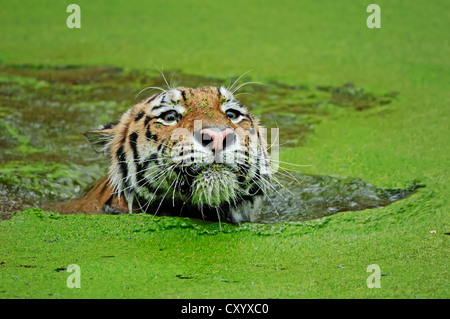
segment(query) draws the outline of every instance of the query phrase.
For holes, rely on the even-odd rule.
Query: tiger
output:
[[[96,152],[106,155],[109,159],[108,173],[81,198],[69,204],[69,210],[73,212],[118,214],[133,213],[150,213],[160,216],[181,216],[238,223],[250,221],[252,214],[262,203],[261,198],[266,192],[272,176],[271,163],[264,128],[250,111],[236,99],[231,88],[206,86],[194,88],[180,87],[164,89],[146,98],[126,111],[119,120],[85,132],[85,136]]]

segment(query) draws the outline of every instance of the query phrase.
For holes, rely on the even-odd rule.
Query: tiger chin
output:
[[[182,216],[235,223],[250,221],[261,202],[272,176],[264,131],[256,119],[233,95],[232,91],[223,87],[208,87],[194,88],[178,87],[159,92],[145,99],[124,113],[118,122],[106,124],[99,128],[84,133],[96,152],[104,153],[110,160],[108,174],[102,179],[80,199],[65,203],[63,210],[72,212],[121,214],[126,213],[145,213],[167,216]]]

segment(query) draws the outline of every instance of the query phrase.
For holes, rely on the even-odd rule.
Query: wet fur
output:
[[[263,193],[270,174],[266,142],[260,134],[260,126],[252,114],[235,99],[231,91],[224,88],[211,87],[191,88],[180,87],[157,93],[145,99],[124,113],[118,122],[105,125],[98,129],[86,132],[86,136],[96,150],[110,157],[109,175],[103,178],[80,199],[63,203],[58,210],[65,212],[102,213],[121,213],[144,212],[161,215],[178,215],[212,219],[222,219],[236,222],[248,220],[246,209],[238,209],[241,204],[253,207],[254,195]],[[193,185],[181,184],[181,180],[190,180],[187,176],[194,166],[190,166],[184,163],[189,155],[184,153],[189,149],[193,152],[192,163],[197,164],[196,152],[193,145],[195,125],[195,120],[202,120],[202,127],[229,128],[233,129],[239,142],[235,154],[236,164],[223,168],[235,175],[224,174],[244,185],[242,192],[218,205],[212,205],[206,201],[193,204],[188,195]],[[185,111],[174,126],[162,121],[160,111],[171,107],[178,111]],[[235,123],[225,115],[226,108],[239,109],[242,115],[241,121]],[[172,138],[176,129],[189,133]],[[204,167],[211,169],[214,164],[210,163]],[[172,170],[167,165],[173,165]]]

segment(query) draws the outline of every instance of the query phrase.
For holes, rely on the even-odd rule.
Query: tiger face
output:
[[[231,91],[222,87],[212,87],[192,88],[179,87],[160,92],[142,101],[123,114],[119,122],[105,125],[99,129],[86,132],[86,136],[97,151],[105,153],[110,159],[108,178],[115,195],[120,199],[126,200],[130,213],[136,205],[141,212],[156,213],[163,207],[167,210],[175,211],[184,207],[188,210],[198,210],[203,217],[209,211],[224,215],[225,219],[236,221],[245,219],[236,208],[241,202],[249,200],[255,195],[263,193],[271,175],[269,158],[263,130],[250,112],[236,100]]]

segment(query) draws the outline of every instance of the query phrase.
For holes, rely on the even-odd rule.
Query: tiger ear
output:
[[[112,140],[114,136],[116,123],[110,123],[100,127],[99,129],[91,130],[84,132],[83,134],[88,140],[93,148],[96,152],[101,153],[107,154],[108,152],[109,144]]]

